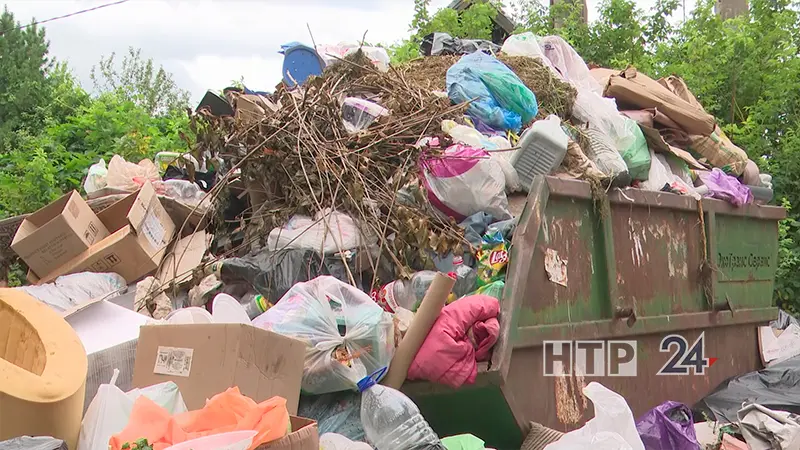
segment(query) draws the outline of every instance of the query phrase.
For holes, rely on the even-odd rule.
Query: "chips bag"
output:
[[[481,246],[476,255],[478,262],[478,278],[477,283],[479,287],[485,286],[491,283],[505,279],[505,270],[509,260],[509,255],[507,243],[501,233],[496,232],[484,235]]]

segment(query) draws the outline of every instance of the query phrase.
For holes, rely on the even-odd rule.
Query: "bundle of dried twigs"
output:
[[[279,88],[272,98],[279,106],[279,110],[255,125],[238,124],[231,120],[208,119],[198,139],[205,141],[199,145],[222,147],[221,156],[240,168],[251,199],[258,198],[247,226],[249,235],[264,236],[274,228],[283,226],[292,215],[301,214],[313,217],[319,212],[334,210],[348,214],[360,225],[362,234],[378,240],[379,252],[371,251],[373,268],[381,257],[394,261],[398,276],[406,276],[413,270],[430,264],[430,249],[440,254],[452,251],[459,253],[464,242],[463,232],[454,221],[433,214],[422,189],[413,189],[415,202],[400,202],[397,191],[418,184],[419,162],[423,152],[436,151],[415,146],[420,138],[435,135],[447,142],[440,129],[441,120],[461,117],[464,106],[451,106],[448,99],[436,96],[429,89],[408,81],[397,71],[379,72],[360,51],[327,69],[323,76],[308,79],[300,89]],[[344,98],[354,96],[374,101],[390,110],[390,115],[381,118],[367,128],[354,134],[348,134],[343,124],[342,105]]]

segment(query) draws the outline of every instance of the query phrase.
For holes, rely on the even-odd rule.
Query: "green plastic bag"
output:
[[[504,281],[498,280],[483,286],[477,289],[473,294],[477,294],[486,295],[495,298],[499,301],[502,301],[503,296],[503,292],[505,285]]]
[[[534,120],[538,112],[538,104],[534,93],[527,87],[522,82],[512,71],[504,72],[499,71],[495,72],[485,71],[487,72],[481,72],[479,76],[494,98],[501,107],[514,112],[520,115],[523,126]]]
[[[634,141],[628,148],[621,152],[623,159],[627,166],[629,173],[634,180],[647,181],[651,163],[650,152],[644,135],[637,123],[633,120],[625,118],[626,127],[634,136]]]

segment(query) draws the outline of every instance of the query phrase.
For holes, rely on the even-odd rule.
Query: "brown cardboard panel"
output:
[[[109,235],[108,230],[77,192],[73,191],[29,216],[22,222],[13,239],[11,247],[37,276],[46,275]]]
[[[319,450],[319,435],[317,422],[310,419],[294,416],[290,416],[290,420],[292,431],[290,434],[282,438],[259,446],[256,450]]]
[[[194,324],[190,325],[158,325],[141,327],[140,332],[133,381],[134,387],[143,387],[172,380],[178,385],[189,410],[202,409],[206,400],[231,387],[238,386],[242,394],[260,402],[277,395],[287,399],[287,408],[292,415],[297,412],[305,353],[305,344],[301,341],[245,324]]]

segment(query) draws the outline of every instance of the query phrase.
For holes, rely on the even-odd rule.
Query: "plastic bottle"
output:
[[[367,439],[378,450],[405,450],[413,448],[421,448],[440,445],[440,440],[422,416],[414,402],[402,393],[392,388],[377,384],[377,380],[385,374],[387,368],[383,368],[358,382],[358,389],[362,392],[361,411],[361,419]]]
[[[412,311],[417,309],[437,273],[436,271],[421,271],[413,274],[409,280],[396,280],[387,284],[380,289],[372,293],[372,298],[387,311],[391,313],[396,313],[399,307]],[[449,303],[474,290],[477,279],[477,271],[466,265],[461,264],[456,266],[455,271],[448,274],[457,281],[448,300]]]
[[[257,317],[269,309],[272,305],[263,295],[251,292],[244,295],[240,302],[244,308],[251,320]]]
[[[519,148],[511,157],[511,165],[516,169],[522,189],[527,191],[536,175],[547,175],[560,166],[566,154],[568,142],[568,138],[561,128],[560,119],[552,114],[545,119],[534,122],[528,129],[524,131],[518,143]]]

